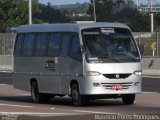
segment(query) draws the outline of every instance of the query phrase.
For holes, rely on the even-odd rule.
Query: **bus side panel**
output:
[[[28,91],[30,88],[30,83],[31,79],[37,81],[39,86],[39,91],[42,93],[60,93],[59,87],[59,83],[58,66],[58,62],[57,58],[51,57],[46,57],[48,58],[42,57],[15,57],[14,60],[14,70],[15,72],[13,82],[14,87],[17,88]]]
[[[26,59],[21,57],[15,57],[14,55],[14,71],[13,80],[13,84],[15,88],[27,91],[31,90],[30,89],[30,82],[31,74],[28,73],[30,72],[28,72],[24,69],[28,69],[26,68],[27,66],[26,67],[27,62],[26,64]],[[29,66],[31,66],[30,64]]]
[[[32,76],[25,74],[20,73],[22,74],[16,73],[14,73],[13,78],[13,84],[15,88],[27,91],[30,91],[30,85],[28,81],[30,81],[28,79]]]
[[[83,66],[82,62],[76,60],[68,57],[61,57],[59,60],[60,64],[61,62],[59,69],[60,67],[61,75],[62,75],[60,79],[61,93],[62,94],[69,94],[70,90],[69,92],[70,88],[70,84],[71,80],[76,80],[79,84],[79,81],[82,77],[83,73]]]

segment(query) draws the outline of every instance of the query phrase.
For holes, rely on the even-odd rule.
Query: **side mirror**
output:
[[[83,54],[85,50],[83,45],[81,45],[79,49],[80,53]]]
[[[141,55],[143,55],[144,49],[144,45],[142,45],[138,44],[138,45]]]

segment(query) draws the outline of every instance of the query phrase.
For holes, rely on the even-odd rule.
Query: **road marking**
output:
[[[117,114],[119,113],[115,113],[103,112],[93,111],[89,111],[77,110],[73,110],[71,111],[78,112],[87,113],[100,114]]]
[[[13,73],[13,71],[11,70],[0,70],[0,73]]]
[[[159,79],[160,77],[160,76],[143,76],[141,77],[148,78],[155,78]]]
[[[24,115],[37,116],[67,116],[74,115],[78,115],[80,114],[70,113],[46,113],[32,112],[0,112],[0,115]]]
[[[56,108],[51,108],[51,110],[54,110]]]
[[[27,106],[17,105],[5,104],[0,104],[0,106],[15,107],[28,108],[35,108],[32,106]]]
[[[157,92],[141,92],[144,94],[156,93],[159,93]]]
[[[26,94],[20,93],[16,93],[16,95],[27,96],[32,95],[29,93],[24,93]]]
[[[0,86],[9,86],[6,84],[0,84]]]

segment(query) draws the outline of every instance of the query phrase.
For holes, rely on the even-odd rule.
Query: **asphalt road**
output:
[[[4,83],[10,84],[11,84],[11,78],[12,78],[10,74],[2,74],[1,72],[0,77],[0,83],[4,84],[0,84],[0,120],[5,120],[11,118],[9,119],[16,120],[51,120],[90,120],[101,119],[99,120],[116,119],[127,120],[134,119],[136,118],[140,120],[141,119],[149,120],[149,118],[152,120],[156,119],[160,119],[160,78],[143,78],[143,88],[144,92],[142,94],[138,94],[136,97],[135,103],[132,105],[125,105],[123,104],[121,99],[109,99],[95,100],[90,102],[87,106],[83,107],[76,107],[72,106],[71,99],[67,96],[62,98],[58,97],[57,97],[47,104],[37,104],[33,103],[29,93],[21,90],[14,89],[12,85],[7,85]],[[138,116],[135,115],[140,115]]]

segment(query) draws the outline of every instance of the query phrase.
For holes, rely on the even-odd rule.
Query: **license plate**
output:
[[[112,87],[113,90],[119,90],[123,89],[123,85],[119,84],[113,84]]]

